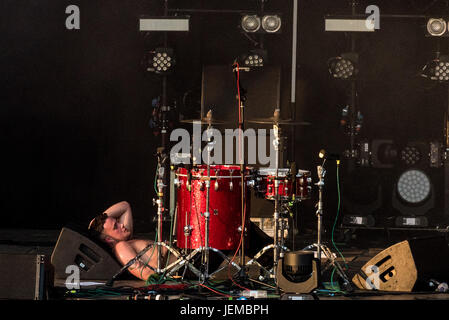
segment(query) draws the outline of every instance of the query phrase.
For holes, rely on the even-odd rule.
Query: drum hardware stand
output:
[[[244,265],[245,265],[245,235],[246,231],[245,224],[245,220],[246,216],[245,211],[245,204],[246,188],[244,179],[245,173],[244,141],[244,137],[242,135],[239,139],[239,156],[241,180],[241,211],[242,217],[241,226],[242,238],[240,252],[240,266],[242,266],[240,277],[246,278]],[[244,129],[244,102],[246,102],[246,90],[242,87],[238,73],[240,68],[237,63],[233,65],[233,70],[236,74],[236,79],[239,92],[239,106],[238,110],[239,114],[239,121],[238,125],[239,131],[239,135],[241,135]]]
[[[255,264],[262,268],[272,278],[274,278],[276,289],[278,291],[277,274],[277,268],[279,259],[283,257],[283,252],[289,250],[284,247],[284,237],[283,222],[281,229],[279,223],[280,218],[280,203],[281,201],[279,193],[279,153],[280,145],[279,122],[280,110],[276,109],[274,113],[274,125],[273,123],[274,136],[273,145],[276,152],[274,186],[275,191],[274,204],[274,221],[273,244],[266,246],[253,257],[247,264],[247,266]],[[272,274],[258,263],[257,259],[265,253],[268,249],[273,249],[273,263]],[[278,233],[281,230],[281,238]]]
[[[168,276],[169,275],[176,271],[184,265],[188,260],[183,257],[174,249],[165,243],[161,242],[155,242],[157,243],[152,243],[148,245],[142,250],[132,259],[126,264],[109,280],[104,285],[111,287],[116,279],[126,270],[143,256],[145,253],[156,245],[160,247],[164,246],[176,256],[178,260],[169,265],[162,269],[159,269],[159,267],[156,269],[149,265],[146,266],[156,273],[163,273],[168,272]],[[197,274],[200,273],[193,265],[187,264],[193,273]],[[177,264],[178,268],[174,268]]]
[[[317,223],[317,243],[307,246],[302,250],[310,250],[316,247],[317,249],[317,258],[320,263],[320,269],[322,273],[331,266],[333,266],[342,279],[348,291],[352,290],[349,279],[346,275],[343,269],[336,259],[335,255],[331,251],[326,245],[322,243],[321,239],[322,233],[322,219],[324,210],[323,209],[323,191],[325,183],[324,179],[326,172],[324,165],[326,158],[325,158],[322,165],[317,167],[317,172],[319,180],[315,185],[317,185],[319,189],[319,200],[317,204],[317,209],[316,214],[318,222]],[[328,260],[326,268],[321,268],[321,258],[322,252]]]
[[[274,115],[275,122],[273,126],[274,134],[274,139],[273,144],[276,152],[275,167],[275,182],[274,180],[275,188],[275,193],[274,216],[274,241],[273,248],[274,252],[273,257],[273,277],[274,275],[276,289],[278,289],[277,276],[277,268],[279,260],[283,254],[280,249],[279,242],[279,233],[278,235],[279,227],[279,217],[280,219],[279,204],[280,199],[279,196],[279,153],[280,143],[279,126],[278,122],[280,110],[276,108]],[[281,236],[283,239],[283,232],[281,232]]]
[[[205,243],[204,247],[199,247],[186,256],[186,257],[178,260],[180,265],[178,269],[185,264],[199,277],[202,283],[206,282],[211,277],[226,267],[226,265],[209,274],[210,250],[220,255],[227,263],[232,265],[237,268],[238,272],[240,272],[241,268],[230,260],[224,253],[217,249],[209,246],[210,226],[210,183],[211,179],[210,172],[210,154],[215,142],[208,141],[206,147],[208,152],[207,167],[207,176],[201,180],[205,181],[206,193],[206,209],[203,215],[205,219]],[[201,270],[197,270],[190,262],[198,253],[201,253],[201,260],[202,266]],[[210,110],[207,115],[208,123],[208,132],[212,129],[211,125],[212,119],[212,111]],[[184,233],[190,232],[187,225]],[[189,188],[192,188],[191,183]]]

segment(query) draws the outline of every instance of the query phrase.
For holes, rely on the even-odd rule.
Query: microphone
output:
[[[335,153],[329,153],[323,149],[321,149],[318,155],[319,155],[319,158],[327,160],[340,160],[340,155]]]

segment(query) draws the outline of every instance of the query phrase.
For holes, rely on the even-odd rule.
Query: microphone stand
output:
[[[349,280],[340,264],[339,264],[331,251],[327,246],[322,243],[322,222],[324,210],[323,199],[325,180],[326,171],[324,167],[326,161],[325,157],[321,166],[317,166],[317,172],[319,180],[315,185],[317,185],[319,189],[319,199],[317,205],[317,209],[316,213],[317,219],[317,243],[310,245],[302,250],[309,250],[315,247],[317,248],[317,259],[318,259],[321,272],[323,272],[331,266],[333,266],[342,279],[348,291],[353,291]],[[321,258],[322,252],[328,260],[328,265],[325,269],[321,268]]]

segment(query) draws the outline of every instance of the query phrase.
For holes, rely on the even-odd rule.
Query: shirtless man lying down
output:
[[[133,220],[131,207],[128,202],[123,201],[113,205],[92,220],[89,225],[88,229],[102,241],[109,245],[112,249],[118,261],[123,265],[127,264],[131,259],[135,258],[137,254],[154,241],[133,238]],[[157,270],[158,254],[158,249],[155,247],[150,249],[132,265],[128,269],[131,274],[140,279],[147,280],[154,272],[148,265]],[[165,266],[168,250],[163,245],[161,249],[162,253],[162,266]],[[176,260],[175,256],[171,253],[169,264]]]

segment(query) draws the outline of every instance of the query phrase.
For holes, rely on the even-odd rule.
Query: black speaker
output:
[[[210,108],[213,112],[213,116],[215,119],[231,121],[229,128],[238,128],[238,114],[237,87],[236,74],[232,70],[231,66],[223,65],[209,65],[203,67],[202,82],[201,113],[201,117],[205,117]],[[272,117],[275,109],[280,107],[281,99],[280,89],[281,85],[281,68],[278,66],[266,66],[258,70],[254,69],[249,72],[240,71],[239,80],[243,88],[246,92],[245,95],[247,99],[244,104],[245,106],[245,119]],[[251,128],[256,128],[256,124],[251,124]],[[267,128],[266,125],[260,127]]]
[[[108,280],[122,267],[106,248],[90,239],[87,235],[84,235],[69,228],[65,227],[61,231],[54,249],[51,256],[51,263],[54,268],[54,273],[55,279],[66,279],[69,275],[66,271],[68,266],[76,265],[79,269],[80,280]]]
[[[46,256],[37,254],[0,254],[0,299],[29,300],[44,300],[47,298],[46,293],[47,285],[51,280],[51,269]]]

